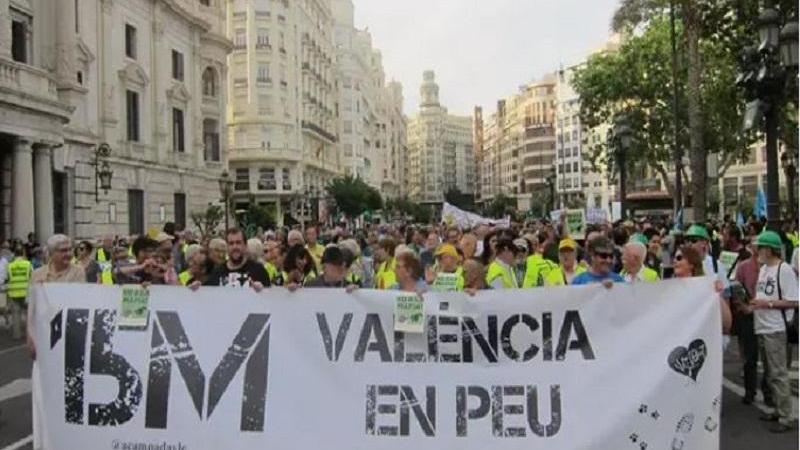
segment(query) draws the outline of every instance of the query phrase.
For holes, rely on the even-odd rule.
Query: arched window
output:
[[[211,67],[207,67],[203,73],[202,77],[203,89],[203,95],[209,97],[217,97],[217,83],[216,74],[215,70]]]

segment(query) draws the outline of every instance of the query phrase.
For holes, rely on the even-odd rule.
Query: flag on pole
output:
[[[753,209],[753,214],[758,218],[767,217],[767,200],[763,191],[760,187],[757,192],[755,205]]]

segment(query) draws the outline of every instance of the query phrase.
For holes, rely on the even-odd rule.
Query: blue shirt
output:
[[[610,280],[614,282],[619,282],[621,283],[625,281],[620,275],[614,272],[610,272],[604,275],[600,276],[595,275],[590,271],[589,270],[577,275],[573,280],[571,285],[583,285],[595,283],[599,283],[605,280]]]

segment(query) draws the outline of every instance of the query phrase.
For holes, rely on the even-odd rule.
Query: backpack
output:
[[[786,326],[787,342],[791,344],[798,344],[798,307],[795,307],[793,317],[791,320],[787,320],[786,312],[785,309],[781,309],[781,313]],[[780,284],[780,273],[783,263],[782,261],[778,268],[777,280],[776,281],[778,289],[779,300],[783,300],[781,287]]]

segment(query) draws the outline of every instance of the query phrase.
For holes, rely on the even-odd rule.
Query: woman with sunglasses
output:
[[[76,249],[75,260],[75,264],[83,268],[86,274],[86,281],[90,283],[97,283],[98,279],[98,274],[101,272],[102,268],[93,256],[93,247],[91,243],[87,241],[81,241]]]
[[[701,253],[693,246],[690,244],[682,247],[677,250],[673,258],[674,278],[687,278],[691,277],[704,276],[704,259]],[[727,346],[729,334],[732,322],[732,314],[728,302],[719,295],[722,323],[722,330],[724,341],[723,348]],[[715,288],[719,294],[722,290],[721,283],[715,281]]]

